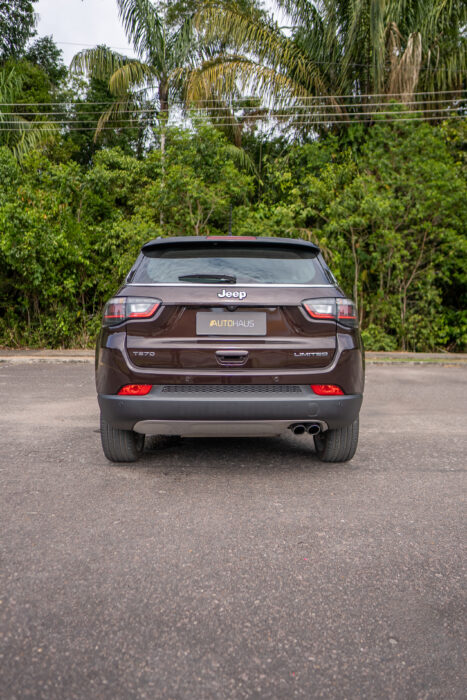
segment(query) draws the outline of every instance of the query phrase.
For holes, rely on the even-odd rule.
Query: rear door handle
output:
[[[247,362],[248,356],[248,351],[236,350],[220,350],[215,352],[217,361],[220,365],[227,366],[239,366],[243,365]]]

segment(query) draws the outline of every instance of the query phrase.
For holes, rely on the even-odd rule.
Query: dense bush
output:
[[[6,147],[0,149],[0,343],[9,346],[92,346],[102,304],[118,287],[143,242],[157,236],[227,233],[231,221],[233,234],[301,236],[318,242],[346,292],[357,299],[366,346],[377,349],[464,349],[467,343],[467,253],[466,126],[459,122],[454,126],[433,127],[427,124],[377,124],[367,131],[349,131],[345,145],[332,135],[315,142],[290,145],[274,151],[273,145],[262,159],[260,179],[244,166],[248,159],[212,128],[202,125],[194,132],[169,130],[165,154],[155,150],[139,160],[117,148],[98,151],[88,167],[64,156],[67,148],[32,152],[19,165]],[[253,159],[257,143],[247,144]]]

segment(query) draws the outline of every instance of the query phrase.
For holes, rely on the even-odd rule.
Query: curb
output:
[[[0,364],[25,364],[56,363],[63,363],[94,364],[94,357],[81,357],[47,356],[31,356],[27,355],[21,356],[14,356],[8,357],[1,355],[0,358]]]
[[[366,363],[373,365],[380,365],[384,364],[395,365],[408,364],[413,365],[454,366],[460,366],[467,365],[467,354],[461,353],[419,353],[397,352],[385,352],[367,351],[365,355]]]

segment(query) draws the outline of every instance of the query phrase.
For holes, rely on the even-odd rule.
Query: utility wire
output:
[[[350,103],[335,105],[315,104],[317,105],[293,105],[286,109],[293,110],[298,110],[316,108],[331,110],[336,111],[342,108],[367,108],[383,106],[390,106],[395,107],[399,106],[420,105],[420,109],[416,109],[413,111],[425,111],[424,102],[417,101],[399,102],[392,101],[386,102],[370,102],[360,105]],[[62,115],[67,110],[55,111],[15,111],[7,110],[2,112],[0,109],[0,115],[11,116],[39,116]],[[145,109],[127,109],[119,110],[114,114],[159,114],[160,108],[149,108]],[[209,113],[227,111],[229,106],[223,107],[197,107],[192,110],[188,107],[184,111],[189,112],[195,110],[199,112],[204,112],[209,111]],[[90,116],[103,114],[102,110],[94,110],[90,111],[79,111],[80,115]],[[453,99],[437,100],[437,104],[453,104]],[[272,109],[267,109],[267,114],[273,117],[277,116]],[[457,98],[454,102],[465,102],[467,99],[467,98]],[[251,107],[238,107],[237,110],[244,109],[262,109]],[[73,106],[85,105],[88,103],[78,103]],[[455,109],[460,108],[456,106]]]
[[[359,100],[363,98],[371,98],[380,97],[384,98],[397,97],[403,97],[404,93],[374,93],[370,94],[338,95],[304,96],[303,97],[291,96],[289,99],[295,100],[299,105],[301,101],[326,100],[336,100],[349,99]],[[111,101],[101,102],[94,102],[66,100],[58,102],[16,102],[18,103],[8,102],[0,103],[0,107],[50,106],[71,105],[101,105],[108,106]],[[459,90],[451,90],[416,92],[412,93],[413,96],[424,95],[440,95],[444,94],[453,95],[461,94],[467,92],[466,88]],[[248,96],[230,102],[227,106],[244,103],[250,100],[261,100],[260,96]],[[204,100],[194,100],[189,103],[194,105],[199,104],[203,106],[207,103],[213,102],[218,103],[218,99],[210,99]],[[177,101],[170,104],[173,107],[179,106],[184,107],[185,103]]]
[[[442,113],[452,111],[448,106],[444,108],[417,110],[401,110],[397,112],[389,111],[364,111],[356,112],[344,115],[340,115],[318,112],[305,112],[295,115],[288,113],[267,114],[261,115],[255,115],[254,121],[279,119],[284,120],[292,120],[297,117],[314,119],[316,117],[329,117],[333,119],[340,117],[339,121],[353,121],[353,117],[368,116],[391,115],[395,117],[407,114],[430,114],[435,112]],[[77,124],[87,124],[88,120],[76,119],[71,120],[54,120],[55,123],[60,125]],[[127,117],[123,118],[115,117],[112,121],[116,122],[115,128],[118,128],[118,124],[126,123],[135,124],[135,120]],[[225,123],[225,120],[232,120],[232,115],[215,115],[216,122]],[[19,120],[4,120],[0,119],[0,124],[17,124]],[[31,121],[23,120],[30,124],[36,124],[40,125],[41,121]],[[233,123],[241,124],[241,120]]]
[[[353,119],[348,121],[338,120],[322,120],[318,121],[312,120],[297,121],[294,125],[308,126],[313,127],[317,125],[324,124],[329,126],[334,125],[347,126],[360,123],[368,124],[372,119]],[[67,127],[66,130],[57,123],[57,127],[40,127],[41,122],[34,123],[32,122],[28,124],[36,126],[38,131],[44,132],[67,133],[75,131],[95,131],[95,127]],[[442,117],[436,116],[430,117],[383,118],[374,120],[374,124],[383,123],[389,123],[413,121],[428,121],[435,120],[439,121]],[[137,128],[137,125],[123,125],[125,126],[101,127],[100,131],[105,130],[127,130]],[[0,121],[0,131],[9,132],[17,132],[22,131],[20,124],[16,129],[11,127],[2,127]],[[457,120],[467,118],[462,115],[449,115],[447,119]],[[230,123],[223,123],[219,126],[239,126],[239,122],[232,122]]]

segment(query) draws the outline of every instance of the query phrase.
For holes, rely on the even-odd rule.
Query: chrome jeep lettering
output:
[[[216,295],[220,298],[234,298],[242,300],[242,299],[246,298],[247,294],[246,292],[242,291],[229,291],[224,289]]]

